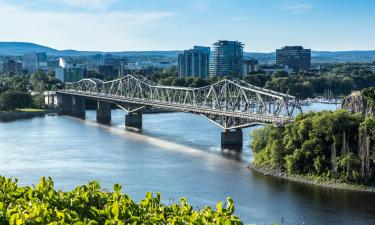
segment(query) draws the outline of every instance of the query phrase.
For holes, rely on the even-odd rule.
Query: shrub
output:
[[[25,224],[72,224],[77,225],[116,224],[120,225],[131,224],[218,224],[239,225],[243,224],[237,217],[233,215],[234,209],[233,199],[228,198],[225,205],[220,201],[216,206],[216,210],[212,210],[209,206],[201,210],[194,210],[185,198],[181,198],[179,202],[171,205],[165,205],[161,203],[161,196],[159,193],[155,195],[147,193],[145,198],[137,204],[128,196],[121,192],[121,185],[115,184],[113,188],[113,192],[108,192],[102,191],[99,183],[95,181],[86,185],[80,186],[69,192],[56,191],[52,179],[41,178],[39,184],[34,188],[29,186],[23,187],[19,187],[16,180],[14,181],[8,178],[0,177],[0,224],[8,224],[12,225]]]

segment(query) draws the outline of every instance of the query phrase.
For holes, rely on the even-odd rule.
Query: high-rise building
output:
[[[243,75],[243,52],[244,44],[240,42],[236,41],[219,40],[219,41],[213,44],[213,48],[212,53],[210,59],[209,74],[212,78],[212,76],[232,76],[239,77]]]
[[[255,71],[256,64],[257,66],[258,64],[258,60],[252,59],[245,59],[243,62],[243,75],[248,75],[250,73]]]
[[[37,60],[37,64],[38,68],[43,67],[47,67],[47,54],[44,52],[38,52],[37,54],[36,52]]]
[[[178,62],[179,76],[182,77],[188,77],[193,76],[197,77],[204,78],[208,77],[209,71],[209,61],[210,49],[209,47],[195,46],[194,45],[194,49],[186,50],[182,53],[178,55]]]
[[[305,49],[301,46],[286,46],[284,47],[276,50],[276,64],[280,66],[287,66],[291,69],[292,69],[296,72],[300,71],[301,70],[309,70],[311,67],[311,49]]]
[[[37,69],[42,68],[46,68],[47,66],[47,55],[45,52],[41,52],[35,53],[37,52],[32,52],[24,55],[23,62],[23,67],[24,69],[30,71],[28,72],[33,72]]]
[[[23,63],[23,67],[24,69],[29,71],[30,72],[34,72],[38,67],[38,58],[36,53],[34,52],[30,53],[28,53],[24,55]]]
[[[63,82],[75,82],[80,80],[83,79],[83,67],[77,64],[72,64],[66,63],[66,61],[62,58],[60,58],[59,61],[59,66],[55,68],[55,74],[57,79]]]
[[[124,75],[124,72],[123,72],[127,61],[126,58],[121,57],[110,54],[107,54],[103,56],[103,63],[99,65],[102,66],[106,66],[104,67],[100,67],[108,72],[111,70],[110,67],[113,67],[113,71],[110,73],[115,77],[115,76]],[[114,71],[118,71],[114,74],[112,73]],[[99,70],[99,66],[98,69],[98,71],[100,74]]]
[[[18,75],[22,73],[22,63],[13,59],[8,59],[7,61],[3,63],[2,68],[3,66],[3,73],[8,74],[14,74]]]
[[[119,76],[119,71],[115,66],[111,65],[99,65],[98,68],[98,72],[103,78],[104,79],[112,79]]]

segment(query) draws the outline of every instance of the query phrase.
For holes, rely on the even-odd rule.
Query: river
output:
[[[115,109],[112,113],[112,123],[109,127],[95,123],[95,111],[86,111],[86,121],[66,116],[49,116],[0,124],[0,172],[2,176],[19,178],[21,185],[36,184],[41,176],[52,176],[58,189],[69,190],[78,185],[94,180],[99,180],[104,188],[111,188],[114,183],[121,183],[124,191],[137,201],[144,197],[146,191],[161,192],[165,203],[175,202],[184,195],[194,207],[201,208],[205,205],[215,206],[217,201],[224,201],[228,195],[234,198],[236,209],[236,214],[247,223],[254,223],[258,225],[275,223],[282,224],[333,224],[352,225],[375,224],[375,194],[340,191],[300,184],[255,174],[247,169],[246,165],[251,159],[251,152],[248,146],[251,138],[249,134],[254,128],[244,129],[244,147],[242,153],[236,153],[220,150],[220,128],[200,116],[182,113],[152,114],[143,116],[143,130],[139,133],[126,130],[124,126],[124,112]],[[324,108],[336,109],[335,105],[325,105],[313,104],[309,109],[320,110]]]

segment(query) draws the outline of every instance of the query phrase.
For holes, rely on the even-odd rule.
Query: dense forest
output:
[[[343,110],[332,112],[327,111],[323,112],[311,113],[297,116],[294,122],[284,127],[267,126],[253,132],[253,140],[251,144],[254,155],[254,159],[253,164],[258,167],[267,167],[279,171],[284,171],[290,175],[304,175],[312,177],[335,180],[337,181],[360,184],[366,184],[374,182],[375,178],[375,118],[372,116],[365,117],[359,114],[353,114]]]

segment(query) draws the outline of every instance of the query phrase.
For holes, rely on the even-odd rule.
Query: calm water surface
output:
[[[121,183],[125,192],[136,200],[142,199],[147,191],[161,192],[165,202],[176,201],[184,195],[195,206],[201,208],[205,205],[215,206],[216,201],[225,201],[227,196],[232,196],[236,204],[236,212],[246,223],[269,224],[274,222],[286,224],[349,224],[354,225],[375,224],[375,194],[336,191],[283,181],[255,174],[245,168],[246,164],[251,160],[251,153],[248,145],[250,141],[250,131],[257,128],[246,129],[244,133],[245,144],[242,153],[223,152],[220,147],[220,129],[203,117],[189,114],[179,113],[144,115],[143,128],[141,133],[126,131],[124,127],[124,112],[114,109],[111,126],[98,125],[95,121],[95,111],[86,111],[86,121],[64,116],[49,116],[0,124],[0,175],[19,178],[22,185],[36,184],[41,176],[52,176],[57,187],[66,190],[95,179],[100,181],[104,187],[111,188],[114,183]],[[313,110],[320,110],[324,108],[337,109],[334,105],[315,105],[308,107]]]

